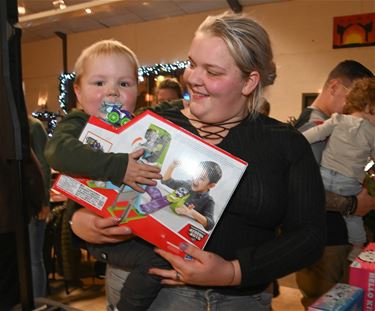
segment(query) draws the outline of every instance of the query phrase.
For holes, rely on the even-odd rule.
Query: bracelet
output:
[[[352,207],[351,205],[350,215],[354,215],[357,209],[358,204],[358,200],[356,196],[352,196]]]
[[[349,216],[355,214],[355,213],[357,209],[358,202],[357,197],[353,195],[353,196],[348,197],[352,201],[348,205],[343,213],[344,216]]]

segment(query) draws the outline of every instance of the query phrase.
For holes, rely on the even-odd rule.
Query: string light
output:
[[[190,65],[190,61],[177,61],[170,64],[156,64],[153,66],[143,66],[139,67],[138,72],[138,77],[140,82],[144,82],[145,77],[149,77],[158,76],[161,74],[169,74],[184,70]],[[73,72],[71,73],[65,73],[61,74],[59,78],[60,82],[60,92],[58,100],[60,107],[65,114],[69,113],[68,112],[68,108],[69,104],[68,99],[69,95],[72,91],[72,85],[74,81],[75,77],[75,73]],[[37,111],[32,113],[33,116],[43,121],[47,121],[48,127],[48,133],[51,137],[53,131],[57,124],[58,118],[62,116],[58,113],[56,113],[45,111]]]
[[[52,2],[53,5],[55,9],[59,9],[62,10],[66,8],[66,4],[65,4],[64,0],[56,0]]]
[[[59,99],[58,97],[59,104],[64,113],[66,114],[68,113],[67,109],[68,103],[68,98],[70,86],[72,85],[75,78],[75,74],[74,72],[72,73],[65,73],[61,74],[59,78],[60,82],[60,90]]]
[[[47,132],[48,136],[52,137],[53,132],[57,125],[58,119],[62,117],[59,113],[52,112],[48,111],[34,111],[36,112],[32,112],[32,116],[42,121],[45,121],[47,124]]]
[[[177,61],[171,64],[156,64],[153,66],[143,66],[139,67],[138,72],[138,77],[140,82],[144,82],[144,76],[150,77],[151,76],[158,76],[162,73],[172,73],[178,71],[182,71],[190,65],[190,61]],[[67,114],[67,99],[69,87],[73,82],[75,77],[75,73],[64,73],[60,75],[60,87],[59,104],[63,111]]]
[[[169,64],[156,64],[153,66],[148,67],[146,66],[141,66],[138,70],[138,75],[143,77],[144,76],[157,76],[161,74],[162,73],[171,73],[176,71],[183,70],[188,67],[189,67],[190,63],[189,61],[176,61],[176,62]]]

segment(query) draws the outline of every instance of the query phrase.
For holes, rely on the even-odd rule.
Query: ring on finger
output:
[[[181,281],[181,277],[179,272],[176,271],[175,280],[177,281]]]

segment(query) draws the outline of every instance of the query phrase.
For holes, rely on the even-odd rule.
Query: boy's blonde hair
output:
[[[85,64],[88,59],[99,56],[104,55],[118,54],[126,56],[134,67],[134,73],[138,82],[138,69],[139,65],[138,60],[134,52],[126,46],[117,40],[110,39],[106,40],[99,41],[91,45],[82,51],[75,64],[74,69],[75,75],[76,75],[74,84],[80,84],[80,79],[84,71]]]
[[[346,103],[343,109],[343,114],[350,114],[354,112],[364,112],[372,114],[375,114],[375,78],[362,78],[364,79],[359,79],[355,81],[351,90],[346,97]]]

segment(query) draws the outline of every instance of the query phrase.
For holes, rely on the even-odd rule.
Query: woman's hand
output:
[[[375,198],[369,195],[367,190],[364,186],[361,191],[357,196],[357,209],[354,215],[359,216],[364,216],[369,212],[373,210],[375,210]]]
[[[158,254],[168,261],[173,266],[174,270],[168,270],[155,268],[151,268],[148,273],[163,277],[162,284],[177,285],[187,284],[209,286],[235,286],[240,284],[241,280],[241,272],[238,260],[232,261],[226,261],[221,257],[213,253],[201,250],[196,247],[182,243],[180,246],[181,250],[192,257],[192,259],[186,259],[160,249],[155,250]]]
[[[100,244],[107,243],[115,243],[123,241],[128,239],[132,237],[130,228],[126,226],[118,226],[120,219],[116,218],[103,218],[84,208],[81,208],[74,213],[71,222],[71,227],[73,232],[82,239],[90,243]]]

